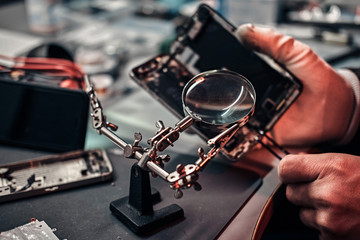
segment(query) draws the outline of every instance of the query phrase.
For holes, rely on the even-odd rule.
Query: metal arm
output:
[[[93,127],[99,134],[103,134],[124,151],[124,156],[128,158],[133,158],[138,160],[138,166],[145,170],[150,171],[153,176],[158,176],[170,183],[170,187],[175,190],[175,197],[179,199],[182,195],[181,189],[189,188],[193,186],[195,190],[201,190],[201,185],[197,183],[198,177],[198,172],[204,169],[207,164],[226,144],[240,127],[237,123],[219,135],[208,141],[208,145],[212,146],[208,153],[204,155],[204,150],[200,147],[198,151],[199,157],[195,163],[185,165],[179,164],[174,172],[170,173],[163,169],[164,163],[170,160],[170,155],[158,155],[157,152],[163,151],[169,146],[173,146],[173,143],[179,138],[180,134],[193,124],[195,120],[192,117],[188,116],[176,123],[174,128],[168,127],[166,129],[162,121],[158,121],[156,125],[159,129],[153,137],[147,141],[151,148],[143,148],[137,144],[142,140],[142,136],[139,132],[134,134],[135,139],[134,144],[127,143],[114,133],[119,128],[114,124],[106,121],[106,117],[103,113],[102,107],[92,84],[87,75],[84,78],[87,93],[90,99],[91,114],[93,122]]]

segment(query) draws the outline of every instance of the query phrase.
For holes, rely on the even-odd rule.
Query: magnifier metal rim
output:
[[[256,98],[256,93],[254,88],[250,81],[247,78],[240,74],[229,70],[210,70],[198,74],[196,75],[189,81],[187,83],[184,87],[182,93],[182,102],[185,113],[192,117],[195,121],[200,121],[202,125],[203,124],[204,124],[209,127],[213,126],[214,127],[226,127],[234,124],[238,122],[239,126],[243,126],[249,119],[253,114],[254,113]],[[200,77],[205,77],[209,75],[213,75],[216,74],[221,74],[232,75],[241,78],[252,90],[253,91],[254,103],[251,109],[244,117],[236,121],[222,124],[219,124],[207,122],[203,120],[188,108],[185,103],[185,97],[188,90],[193,83]]]

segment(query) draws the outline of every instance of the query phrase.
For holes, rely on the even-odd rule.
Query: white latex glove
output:
[[[302,206],[300,213],[301,220],[308,226],[319,230],[320,234],[320,239],[333,240],[342,240],[359,239],[360,233],[360,157],[351,155],[334,153],[329,153],[325,154],[286,155],[279,164],[279,175],[282,182],[288,184],[286,190],[286,196],[292,203]]]
[[[323,142],[335,142],[341,139],[348,127],[353,112],[354,100],[354,94],[351,85],[346,82],[334,69],[318,56],[306,45],[287,36],[282,35],[270,28],[258,27],[248,24],[239,27],[236,33],[240,41],[247,47],[254,50],[269,56],[296,76],[303,84],[303,92],[278,121],[275,125],[271,133],[273,137],[279,144],[287,146],[309,146]]]

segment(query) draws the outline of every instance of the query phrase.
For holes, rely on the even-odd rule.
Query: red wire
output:
[[[54,64],[55,65],[36,64],[25,64],[20,66],[16,65],[12,68],[18,70],[27,70],[44,71],[47,73],[55,72],[62,73],[62,75],[68,76],[80,79],[85,75],[76,69]]]
[[[23,63],[30,63],[45,64],[49,64],[66,65],[66,66],[78,68],[78,66],[73,62],[69,60],[64,59],[52,58],[47,58],[29,57],[11,57],[3,55],[0,54],[0,58],[5,59],[9,61]]]
[[[49,58],[39,58],[17,57],[12,57],[1,55],[0,54],[0,58],[13,63],[14,65],[10,67],[2,66],[0,64],[0,69],[4,69],[8,68],[18,70],[28,70],[41,71],[48,75],[57,76],[65,76],[74,79],[82,80],[85,74],[82,72],[80,67],[73,62],[68,60],[63,59]]]

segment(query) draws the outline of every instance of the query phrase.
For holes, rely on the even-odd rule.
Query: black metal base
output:
[[[141,235],[143,235],[157,230],[171,223],[184,217],[184,213],[182,208],[175,204],[170,205],[155,211],[153,209],[153,204],[160,201],[160,194],[156,189],[151,189],[150,185],[149,172],[145,171],[135,164],[134,164],[131,170],[131,174],[129,196],[121,198],[110,203],[110,209],[115,216],[135,233]]]
[[[183,209],[179,206],[177,204],[173,204],[156,211],[151,214],[145,215],[140,215],[142,214],[128,203],[129,197],[125,197],[114,201],[110,205],[110,209],[114,215],[130,229],[136,234],[143,235],[153,231],[155,231],[179,219],[183,218],[184,214]]]

